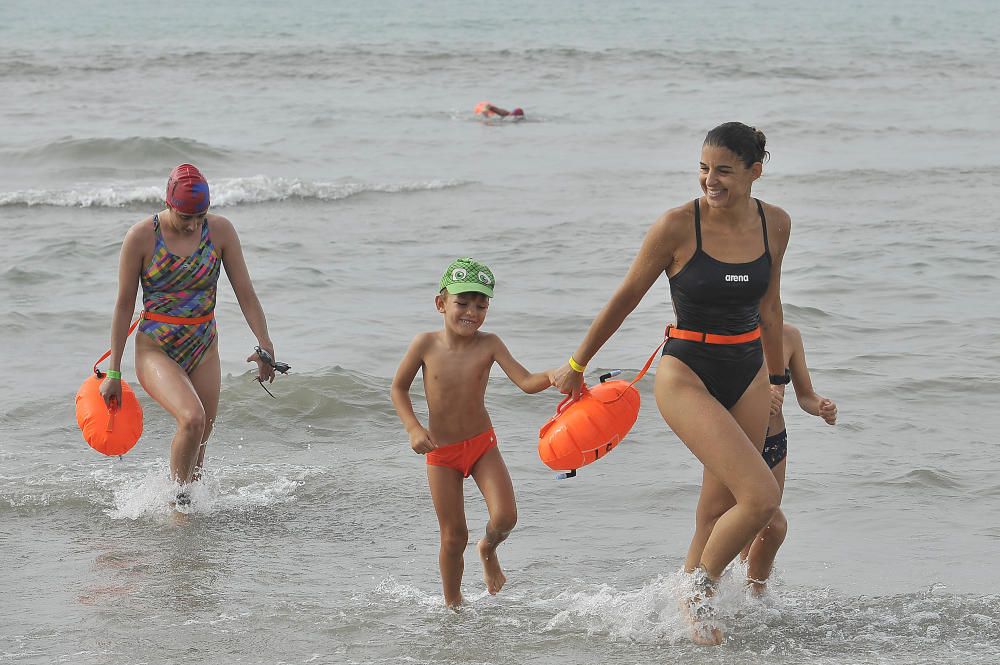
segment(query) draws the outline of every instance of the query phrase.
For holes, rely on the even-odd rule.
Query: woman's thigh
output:
[[[730,413],[707,390],[699,377],[686,364],[671,356],[666,356],[661,360],[656,376],[655,393],[658,406],[669,427],[704,465],[712,494],[724,499],[722,487],[737,500],[761,486],[773,484],[774,479],[760,455],[768,414],[769,394],[760,391],[756,379]],[[758,421],[762,421],[759,436],[753,434]],[[712,477],[718,481],[719,489],[712,481]],[[760,439],[759,447],[754,439]],[[760,415],[754,415],[757,410],[761,411]]]
[[[137,378],[146,392],[176,419],[181,419],[185,414],[204,410],[201,400],[189,376],[178,364],[167,356],[154,341],[141,334],[136,335],[135,357]]]
[[[218,338],[217,338],[206,352],[190,377],[191,382],[205,410],[207,427],[211,427],[215,420],[218,409],[221,386],[221,365],[218,350]]]

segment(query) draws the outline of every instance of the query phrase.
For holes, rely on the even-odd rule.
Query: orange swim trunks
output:
[[[493,428],[468,439],[433,450],[426,454],[426,463],[430,465],[447,467],[459,471],[465,478],[469,477],[472,469],[482,456],[498,444]]]

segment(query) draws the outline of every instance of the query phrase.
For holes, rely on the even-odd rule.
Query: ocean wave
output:
[[[995,178],[1000,176],[1000,166],[992,165],[985,165],[974,168],[960,168],[930,167],[907,168],[901,164],[900,168],[891,170],[863,168],[851,169],[825,169],[813,171],[775,175],[774,177],[788,184],[814,184],[819,183],[828,184],[865,182],[868,186],[891,185],[903,177],[915,181],[922,181],[925,186],[929,183],[940,183],[957,182],[973,178]]]
[[[0,78],[17,76],[22,78],[29,77],[48,77],[60,75],[60,67],[54,65],[30,60],[31,54],[20,54],[7,57],[0,57]]]
[[[944,489],[958,489],[962,487],[961,479],[955,474],[939,469],[917,468],[909,471],[891,476],[883,476],[876,482],[870,482],[874,486],[879,487],[887,485],[901,486],[918,490],[924,490],[929,488]]]
[[[308,201],[336,201],[367,193],[395,194],[448,189],[463,186],[469,182],[456,180],[396,183],[318,182],[294,178],[286,178],[258,175],[241,178],[217,179],[212,181],[212,208],[295,200]],[[118,185],[84,185],[70,189],[31,189],[0,193],[0,206],[41,206],[94,208],[119,208],[131,206],[161,206],[163,201],[163,185],[122,184]]]
[[[67,136],[34,147],[6,149],[0,152],[6,161],[29,165],[39,165],[77,163],[88,165],[139,166],[153,162],[163,162],[221,160],[233,156],[231,151],[191,139],[180,137],[143,137],[137,136],[121,138],[104,137],[78,138]]]
[[[537,48],[471,48],[465,43],[417,45],[383,44],[353,44],[336,48],[288,45],[255,51],[227,48],[125,55],[119,48],[91,54],[88,59],[32,59],[32,53],[0,60],[0,79],[62,75],[78,76],[82,72],[149,71],[159,69],[190,71],[198,69],[252,74],[254,78],[282,78],[333,79],[348,71],[355,72],[373,68],[419,74],[438,72],[446,67],[489,66],[497,62],[520,63],[536,70],[577,66],[584,64],[615,67],[643,65],[675,71],[679,76],[699,71],[706,59],[716,62],[716,71],[727,77],[817,81],[882,77],[887,72],[918,72],[922,78],[935,71],[951,76],[960,69],[967,77],[988,69],[993,63],[987,56],[974,61],[969,54],[957,55],[934,49],[909,48],[904,55],[887,60],[879,49],[861,53],[845,62],[834,44],[819,47],[831,55],[806,61],[796,57],[795,47],[781,45],[762,48],[753,64],[741,64],[742,51],[725,48],[707,51],[682,48],[638,48],[627,46],[596,48],[553,46]]]

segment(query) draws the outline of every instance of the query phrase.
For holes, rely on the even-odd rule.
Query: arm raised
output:
[[[515,359],[501,339],[494,334],[493,338],[494,350],[494,360],[511,380],[516,385],[525,393],[532,394],[543,391],[552,385],[548,372],[534,373],[530,372]]]
[[[679,243],[677,230],[684,213],[675,208],[661,216],[648,230],[638,253],[618,288],[595,318],[581,343],[572,356],[575,363],[585,367],[597,352],[618,329],[626,318],[636,307],[646,293],[671,263]],[[567,363],[553,372],[554,385],[563,393],[579,396],[582,384],[582,372],[577,371]]]

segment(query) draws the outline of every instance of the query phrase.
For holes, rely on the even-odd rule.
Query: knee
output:
[[[197,438],[201,443],[201,438],[205,432],[207,421],[205,410],[199,406],[186,409],[177,415],[178,429],[193,438]]]
[[[696,511],[696,528],[700,530],[705,530],[709,531],[713,530],[715,525],[718,520],[728,509],[720,506],[715,506],[707,507],[699,505]]]
[[[768,533],[770,537],[780,542],[784,540],[787,534],[787,518],[779,507],[774,513],[767,527]]]
[[[454,555],[461,555],[467,546],[469,538],[468,526],[445,527],[441,528],[441,551]]]
[[[506,534],[513,530],[517,522],[517,512],[514,508],[513,510],[506,510],[499,513],[490,519],[490,525],[491,529],[502,534]]]
[[[752,519],[762,527],[769,524],[769,523],[779,509],[780,501],[780,493],[776,483],[772,485],[767,485],[756,492],[745,502],[745,506],[751,513]]]

